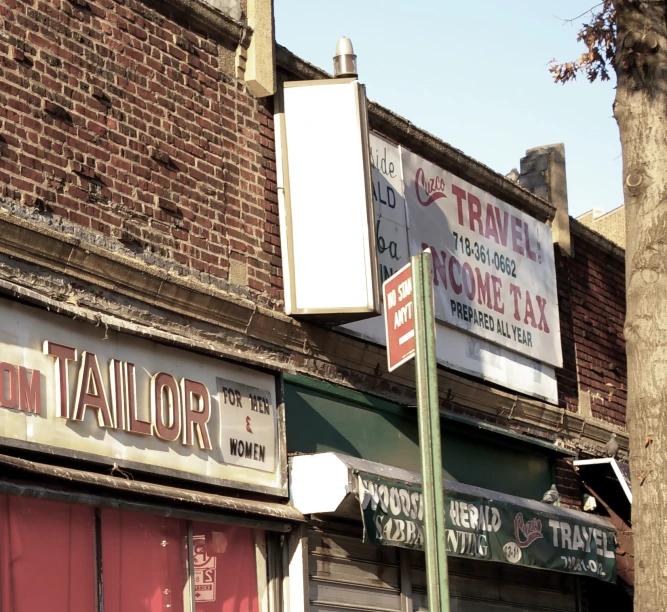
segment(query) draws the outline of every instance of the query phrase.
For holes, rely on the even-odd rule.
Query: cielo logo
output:
[[[519,547],[524,548],[529,546],[537,539],[543,538],[542,529],[542,522],[538,519],[532,519],[526,522],[523,517],[522,513],[517,513],[515,517],[514,524],[515,539]]]
[[[445,184],[444,178],[437,176],[426,180],[424,169],[420,167],[416,172],[415,183],[415,190],[418,201],[422,206],[426,207],[439,199],[448,197],[444,194]]]

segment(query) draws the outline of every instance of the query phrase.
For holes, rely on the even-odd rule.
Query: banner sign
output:
[[[19,445],[52,453],[176,476],[223,486],[283,494],[285,485],[279,423],[280,416],[275,375],[167,346],[2,299],[0,303],[0,414],[0,442],[5,445]]]
[[[372,181],[375,217],[376,242],[379,270],[379,277],[382,283],[409,263],[410,252],[408,248],[407,225],[401,173],[400,149],[372,133],[370,137],[372,170]]]
[[[435,307],[438,320],[555,367],[562,367],[554,254],[551,228],[480,189],[402,148],[401,155],[408,224],[408,235],[411,254],[430,248],[433,254]]]
[[[445,489],[446,533],[446,551],[448,555],[520,565],[594,577],[612,583],[616,581],[615,532],[613,528],[549,511],[546,503],[544,511]],[[387,480],[371,475],[359,475],[359,498],[364,527],[364,542],[422,550],[424,543],[423,516],[423,498],[420,487]]]

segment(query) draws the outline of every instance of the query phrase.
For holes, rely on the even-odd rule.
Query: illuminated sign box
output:
[[[354,78],[284,83],[277,120],[278,170],[283,270],[285,286],[286,313],[293,315],[310,315],[333,322],[357,320],[378,314],[380,307],[365,90]]]

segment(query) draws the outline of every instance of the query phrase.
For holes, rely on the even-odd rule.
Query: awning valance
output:
[[[451,481],[444,481],[447,538],[446,545],[448,555],[495,561],[596,577],[611,582],[616,580],[615,528],[601,517]],[[423,547],[421,476],[417,473],[335,453],[295,456],[291,460],[291,502],[303,514],[331,513],[349,518],[355,516],[363,520],[365,542],[418,549]]]

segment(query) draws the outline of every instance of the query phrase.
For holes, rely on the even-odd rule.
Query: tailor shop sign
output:
[[[438,320],[555,367],[562,367],[554,253],[551,228],[465,181],[402,148],[401,154],[411,253],[418,253],[430,247],[433,258],[433,279],[436,316]]]
[[[534,511],[526,507],[464,494],[445,489],[446,533],[446,555],[475,559],[494,561],[588,576],[611,582],[616,581],[615,538],[614,530],[592,522],[588,523],[546,511]],[[359,478],[359,496],[364,526],[364,542],[415,549],[424,549],[423,515],[424,511],[421,488],[362,474]]]
[[[0,299],[0,443],[26,447],[100,462],[159,472],[229,486],[271,491],[283,489],[278,424],[275,376],[218,360],[144,340],[8,301]]]

